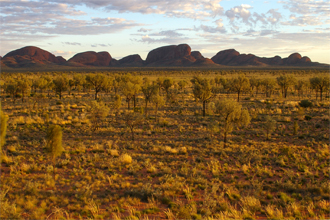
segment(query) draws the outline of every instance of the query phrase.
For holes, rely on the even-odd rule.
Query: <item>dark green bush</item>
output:
[[[305,120],[311,120],[313,118],[311,116],[305,115]]]
[[[307,100],[302,100],[299,102],[299,106],[300,106],[304,108],[312,107],[313,105],[313,103],[311,101]]]

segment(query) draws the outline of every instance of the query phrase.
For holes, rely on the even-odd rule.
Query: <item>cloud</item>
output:
[[[111,44],[92,44],[91,47],[106,47],[113,46]]]
[[[273,25],[276,25],[282,18],[281,12],[280,14],[278,11],[279,10],[273,9],[270,10],[266,13],[271,15],[266,19]]]
[[[94,35],[117,32],[141,25],[133,21],[120,18],[109,17],[105,18],[94,17],[90,19],[74,19],[71,17],[76,16],[85,15],[86,13],[76,9],[72,6],[62,3],[55,3],[51,1],[46,2],[42,1],[34,1],[2,0],[0,11],[3,15],[2,20],[1,34],[6,37],[12,34],[19,34],[23,35],[36,34],[43,34],[56,35],[61,34],[68,35]]]
[[[215,26],[201,25],[197,28],[194,29],[196,30],[202,30],[207,33],[225,33],[227,32],[225,28],[224,29],[224,24],[221,22],[224,20],[220,19],[218,19],[213,22],[217,25],[214,27]]]
[[[220,0],[173,0],[169,1],[157,0],[128,0],[124,1],[120,0],[105,1],[101,0],[83,0],[79,1],[73,0],[51,0],[52,2],[65,3],[72,5],[85,5],[92,8],[101,8],[108,11],[115,11],[121,13],[131,12],[135,13],[148,14],[162,14],[166,16],[173,17],[185,17],[193,19],[202,19],[206,17],[212,17],[224,14],[223,13],[223,9],[220,5]]]
[[[173,37],[173,38],[182,36],[183,34],[176,32],[178,31],[172,30],[166,30],[168,31],[163,31],[156,33],[151,33],[150,36],[160,36]]]
[[[158,43],[175,44],[181,43],[190,39],[191,38],[183,37],[183,34],[177,32],[177,30],[165,30],[167,31],[163,31],[151,33],[148,35],[144,35],[139,39],[133,39],[133,41],[141,42],[150,44],[154,43]]]
[[[225,14],[230,20],[232,22],[234,22],[236,20],[241,20],[245,23],[251,25],[250,21],[249,20],[251,16],[251,14],[249,10],[247,9],[253,8],[249,5],[243,4],[242,5],[234,7],[229,10],[226,11]]]
[[[106,18],[93,18],[91,19],[94,24],[101,25],[118,24],[120,24],[126,22],[126,20],[122,18],[116,18],[108,17]]]
[[[260,36],[264,36],[277,34],[281,32],[277,31],[271,30],[263,30],[260,32]]]
[[[150,29],[141,28],[137,31],[139,32],[143,32],[145,33],[152,30]]]
[[[315,14],[319,14],[317,15],[323,14],[327,16],[330,14],[330,3],[329,1],[317,0],[290,0],[286,1],[280,1],[285,9],[289,9],[291,13],[303,14],[308,15]]]
[[[77,46],[77,45],[81,46],[81,43],[75,42],[62,42],[62,44],[70,45]]]
[[[320,19],[319,17],[315,16],[309,16],[307,15],[296,17],[296,15],[291,15],[290,17],[290,21],[286,21],[281,23],[282,25],[297,26],[305,26],[309,25],[313,26],[322,25],[323,23]]]
[[[33,34],[40,33],[52,35],[60,34],[61,35],[97,35],[109,33],[113,33],[141,25],[130,21],[125,21],[121,23],[108,24],[100,25],[95,25],[94,22],[81,20],[67,19],[68,20],[56,21],[52,22],[53,27],[48,23],[41,24],[37,26],[30,26],[18,25],[10,23],[3,25],[3,30],[2,34],[7,35],[10,33]]]
[[[29,13],[33,13],[37,16],[37,15],[45,12],[48,12],[48,14],[53,16],[64,15],[76,16],[81,15],[86,15],[86,13],[82,11],[78,10],[77,10],[72,6],[70,6],[66,4],[60,3],[62,4],[55,3],[51,1],[36,1],[14,0],[1,0],[1,4],[0,13],[8,15],[16,14],[20,14],[23,15],[26,13],[31,14]],[[44,18],[42,19],[46,19],[48,18]]]
[[[262,13],[263,14],[257,14],[259,13],[255,12],[254,11],[253,16],[255,19],[252,21],[256,24],[257,22],[261,22],[263,25],[267,25],[268,23],[266,15]]]

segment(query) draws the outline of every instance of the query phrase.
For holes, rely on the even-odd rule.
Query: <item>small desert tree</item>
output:
[[[24,98],[26,93],[27,93],[31,86],[31,82],[26,76],[22,75],[21,74],[17,80],[17,85],[22,95],[22,102],[24,102]]]
[[[185,88],[188,84],[189,83],[185,80],[180,80],[178,83],[179,89],[181,92],[182,103],[184,100]]]
[[[196,100],[198,100],[202,101],[203,107],[203,117],[205,117],[206,109],[206,103],[216,95],[216,88],[211,86],[209,81],[207,78],[203,78],[196,76],[198,77],[194,77],[191,81],[193,84],[193,93],[195,97]]]
[[[219,124],[223,122],[222,130],[224,134],[224,147],[226,147],[227,139],[227,135],[231,133],[235,128],[236,127],[247,126],[250,122],[251,119],[247,109],[242,109],[242,106],[237,102],[232,100],[226,99],[222,99],[224,100],[217,101],[215,107],[217,115],[218,113],[219,119]]]
[[[54,86],[53,81],[53,79],[49,76],[45,76],[41,77],[46,81],[46,84],[44,88],[42,88],[47,90],[47,95],[49,99],[50,96],[50,92],[53,86]]]
[[[3,147],[5,143],[5,139],[7,128],[7,122],[8,118],[7,117],[3,112],[1,109],[1,103],[0,106],[0,164],[1,166],[2,158],[2,147]]]
[[[306,91],[308,89],[309,85],[309,81],[303,80],[298,80],[296,86],[295,84],[295,89],[297,92],[299,97],[302,97],[304,93],[304,91]]]
[[[161,96],[161,90],[163,87],[164,79],[165,81],[164,77],[158,77],[155,82],[158,86],[159,93]]]
[[[157,123],[157,118],[158,108],[164,105],[165,103],[164,99],[163,98],[163,97],[158,94],[156,94],[156,95],[152,97],[151,102],[155,104],[155,120]]]
[[[10,78],[7,80],[6,81],[4,85],[5,85],[5,91],[11,95],[12,95],[13,102],[15,105],[16,98],[18,94],[19,90],[19,89],[18,85],[17,80],[13,79],[14,78]]]
[[[78,94],[79,94],[81,90],[85,80],[85,77],[81,74],[75,74],[73,77],[75,87],[78,92]]]
[[[47,78],[41,77],[37,79],[36,82],[36,89],[37,87],[40,91],[40,93],[42,93],[44,89],[48,88],[47,87],[48,82],[49,83],[46,79]]]
[[[122,99],[120,95],[118,94],[114,96],[116,97],[115,98],[112,107],[113,105],[113,109],[115,109],[116,113],[115,111],[116,120],[117,122],[118,117],[118,113],[121,106]]]
[[[113,82],[112,82],[114,93],[115,91],[115,94],[116,96],[120,88],[120,83],[122,80],[121,76],[117,74],[115,74],[113,78]]]
[[[174,84],[174,82],[172,78],[165,78],[162,84],[163,87],[166,93],[166,96],[168,100],[169,94],[169,90]]]
[[[68,81],[69,81],[67,77],[63,75],[59,75],[61,76],[57,76],[53,81],[54,87],[56,94],[60,94],[59,95],[60,100],[62,97],[62,92],[66,91],[68,88]]]
[[[250,87],[250,82],[248,78],[244,75],[242,74],[237,77],[230,80],[230,90],[235,91],[237,94],[237,99],[238,103],[240,99],[240,94],[243,92],[248,91]]]
[[[121,84],[121,90],[123,94],[126,98],[126,101],[128,105],[128,110],[130,110],[130,102],[133,97],[134,99],[134,96],[137,92],[139,90],[139,86],[132,83],[133,82],[127,81],[128,82],[122,81]]]
[[[143,120],[143,116],[140,113],[136,112],[126,111],[124,115],[124,120],[128,128],[130,129],[131,133],[132,141],[134,141],[134,130],[137,126],[142,124]]]
[[[94,131],[98,129],[109,113],[110,109],[102,102],[92,101],[90,107],[90,118],[92,125],[92,130]]]
[[[274,79],[270,78],[265,78],[267,79],[263,79],[261,83],[263,87],[264,91],[266,97],[270,98],[272,93],[273,93],[276,87],[276,81]]]
[[[269,140],[269,137],[270,133],[274,131],[276,127],[276,121],[270,116],[266,116],[265,121],[265,131],[267,140]]]
[[[256,98],[257,97],[259,89],[262,84],[262,80],[258,78],[252,77],[251,76],[250,81],[251,93],[252,95],[255,89]]]
[[[130,81],[134,84],[133,99],[133,106],[135,110],[136,107],[136,96],[141,90],[142,79],[141,78],[137,76],[132,76],[134,77],[131,77]]]
[[[285,99],[287,96],[288,89],[292,86],[294,86],[296,82],[296,78],[294,76],[290,75],[281,75],[281,76],[276,78],[277,80],[277,82],[280,87],[282,92],[282,97],[283,95]]]
[[[144,93],[145,101],[145,116],[147,116],[148,108],[148,102],[150,102],[153,95],[154,97],[155,93],[156,95],[158,91],[158,86],[150,83],[148,80],[145,80],[144,84],[141,88],[143,95]]]
[[[73,87],[75,86],[75,82],[74,79],[69,79],[68,82],[68,86],[69,90],[68,95],[70,95]]]
[[[330,80],[329,76],[322,76],[320,77],[316,77],[310,78],[310,83],[312,88],[315,89],[317,95],[318,90],[320,94],[320,99],[322,102],[322,95],[324,91],[328,89],[329,91]],[[317,100],[317,96],[316,94],[316,98]]]
[[[103,86],[102,90],[108,95],[111,94],[111,91],[113,87],[113,77],[109,76],[106,75],[105,80],[104,84],[103,82]]]
[[[86,76],[86,82],[88,83],[94,88],[95,92],[95,100],[97,100],[98,94],[100,92],[101,92],[104,86],[104,84],[106,80],[106,76],[102,74],[90,74]]]
[[[62,144],[62,128],[58,125],[53,125],[51,126],[50,126],[47,132],[46,138],[47,148],[48,153],[51,158],[53,165],[53,171],[54,181],[55,179],[55,171],[56,157],[60,156],[63,150],[64,150]]]

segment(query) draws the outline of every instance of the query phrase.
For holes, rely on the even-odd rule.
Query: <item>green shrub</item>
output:
[[[306,115],[305,118],[305,120],[311,120],[313,118],[310,116]]]
[[[0,164],[2,161],[2,147],[3,147],[5,143],[5,139],[7,128],[7,120],[8,120],[7,116],[3,113],[1,109],[0,110]]]
[[[308,100],[302,100],[298,103],[299,105],[300,106],[304,108],[312,107],[313,105],[313,103]]]
[[[54,178],[55,180],[55,161],[57,156],[60,156],[63,150],[62,143],[62,128],[58,125],[53,125],[48,129],[46,138],[47,142],[47,149],[48,153],[51,158],[53,163]]]

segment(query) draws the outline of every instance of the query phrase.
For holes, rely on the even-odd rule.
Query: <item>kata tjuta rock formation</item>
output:
[[[173,67],[210,67],[233,66],[252,66],[267,67],[265,66],[275,67],[279,66],[316,67],[328,68],[329,64],[321,64],[316,62],[312,62],[308,57],[303,57],[298,53],[294,53],[286,58],[282,58],[279,56],[268,58],[261,57],[251,54],[241,54],[234,49],[222,50],[210,59],[206,58],[198,51],[191,51],[191,47],[187,44],[181,44],[179,45],[175,45],[165,46],[154,49],[149,52],[145,61],[137,54],[127,56],[119,60],[113,59],[108,52],[97,52],[91,51],[79,53],[75,55],[67,61],[61,56],[56,56],[49,52],[41,49],[37,47],[29,46],[16,50],[10,52],[0,59],[2,68],[5,67],[17,68],[22,67],[39,67],[57,65],[77,67]]]
[[[181,44],[179,45],[173,45],[157,48],[153,50],[148,53],[147,58],[145,62],[146,66],[156,66],[154,67],[161,66],[189,66],[193,65],[197,61],[202,64],[205,63],[210,64],[214,64],[214,62],[210,60],[205,58],[198,52],[193,52],[192,54],[190,46],[186,44]]]
[[[54,55],[49,52],[33,46],[28,46],[20,49],[15,50],[8,53],[1,59],[1,64],[10,67],[27,67],[39,65],[60,64],[64,64],[66,61],[63,57]]]
[[[232,66],[310,66],[319,64],[317,63],[312,63],[309,57],[303,57],[298,53],[293,53],[287,58],[282,59],[280,56],[277,56],[269,58],[263,58],[256,56],[252,54],[241,54],[237,51],[233,49],[225,50],[219,52],[211,58],[215,63],[223,65]]]
[[[67,65],[76,66],[113,66],[117,65],[117,60],[113,59],[109,53],[107,52],[100,52],[88,51],[86,52],[78,53],[68,60]]]

